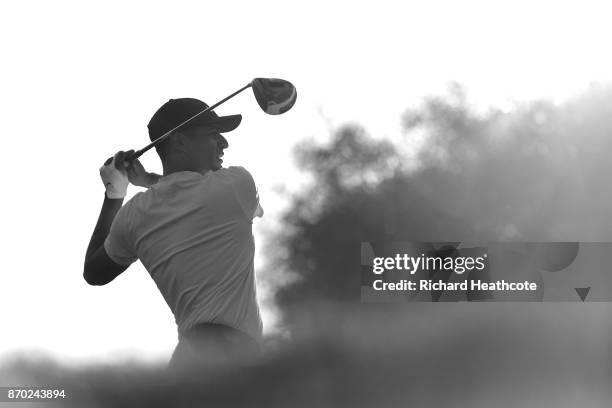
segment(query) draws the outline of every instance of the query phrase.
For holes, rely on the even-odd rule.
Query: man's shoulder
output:
[[[229,167],[218,169],[217,173],[233,175],[249,175],[250,177],[250,173],[245,167],[241,166],[229,166]]]
[[[136,209],[143,206],[147,200],[147,196],[150,190],[145,190],[147,191],[137,193],[133,196],[126,202],[125,202],[120,210],[127,214],[132,213]]]
[[[222,177],[226,177],[233,180],[240,182],[253,182],[253,176],[245,167],[241,166],[231,166],[226,168],[223,168],[217,171]]]
[[[152,197],[151,199],[152,192],[150,188],[148,190],[137,193],[127,201],[126,201],[117,214],[115,220],[125,225],[130,229],[135,228],[147,219],[146,214],[149,213],[152,206]]]

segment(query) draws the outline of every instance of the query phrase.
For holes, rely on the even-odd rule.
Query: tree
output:
[[[612,236],[612,192],[607,181],[611,168],[609,157],[612,145],[612,89],[608,87],[595,87],[560,105],[540,101],[520,106],[509,112],[495,110],[479,115],[470,106],[461,87],[455,87],[447,98],[428,98],[419,108],[407,111],[403,118],[407,138],[421,132],[426,138],[417,155],[418,166],[406,166],[405,158],[392,143],[372,139],[358,126],[340,128],[326,145],[302,144],[297,151],[298,166],[313,176],[314,182],[310,188],[294,196],[274,240],[283,245],[271,253],[273,268],[283,270],[293,278],[277,291],[277,300],[284,309],[311,300],[349,301],[359,299],[360,242],[423,241],[544,241],[609,240]]]

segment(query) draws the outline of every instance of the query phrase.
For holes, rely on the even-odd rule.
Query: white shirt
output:
[[[222,324],[241,330],[257,340],[261,338],[262,324],[257,302],[254,275],[254,240],[252,232],[252,218],[262,215],[255,184],[249,172],[241,167],[230,167],[203,174],[189,171],[173,173],[162,178],[145,192],[138,193],[121,208],[114,220],[104,246],[108,255],[114,262],[126,265],[139,259],[151,275],[174,315],[180,335],[197,323],[204,322]]]

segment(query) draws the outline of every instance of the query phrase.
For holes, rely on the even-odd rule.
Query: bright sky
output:
[[[288,115],[269,117],[260,111],[251,95],[244,93],[217,110],[222,114],[243,113],[242,127],[230,134],[226,165],[238,164],[250,169],[258,184],[267,216],[255,226],[259,247],[263,246],[262,230],[272,227],[284,204],[275,187],[298,188],[301,179],[291,160],[290,151],[295,142],[311,136],[323,141],[330,130],[348,121],[357,121],[378,136],[399,139],[400,114],[425,95],[443,92],[449,80],[463,83],[476,104],[506,106],[530,98],[547,97],[561,100],[594,82],[612,78],[610,11],[604,3],[545,1],[377,1],[366,2],[314,1],[125,2],[39,1],[3,2],[0,6],[0,36],[2,40],[0,92],[4,153],[1,161],[3,180],[2,244],[4,261],[0,279],[0,355],[33,347],[73,361],[113,361],[129,356],[151,359],[168,357],[176,342],[176,328],[169,310],[146,271],[137,263],[107,287],[89,288],[81,278],[84,253],[104,195],[97,167],[118,149],[142,148],[147,141],[146,123],[160,104],[173,97],[197,97],[211,104],[259,76],[292,80],[298,90],[298,103]],[[154,151],[143,156],[143,164],[151,171],[161,171]],[[263,312],[267,330],[274,326],[274,312],[266,308]],[[260,252],[256,264],[264,264]]]

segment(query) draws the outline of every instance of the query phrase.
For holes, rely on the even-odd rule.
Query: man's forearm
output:
[[[157,183],[162,176],[154,173],[143,172],[139,174],[130,174],[130,182],[134,185],[141,187],[148,188]]]
[[[98,220],[90,240],[86,255],[86,261],[99,247],[103,245],[104,241],[108,235],[113,221],[117,213],[122,206],[124,199],[110,199],[105,195],[103,203]]]

